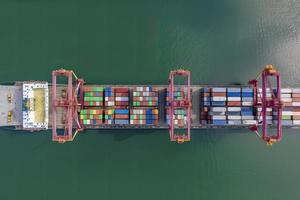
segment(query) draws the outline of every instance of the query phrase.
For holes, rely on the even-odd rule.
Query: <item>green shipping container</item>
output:
[[[99,92],[104,91],[104,88],[102,87],[94,87],[93,86],[92,91]]]

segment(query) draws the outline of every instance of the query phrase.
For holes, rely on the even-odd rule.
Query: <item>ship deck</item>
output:
[[[15,129],[22,129],[22,85],[0,85],[0,91],[2,95],[0,95],[0,126],[12,126],[17,128]],[[167,85],[154,85],[158,88],[159,94],[159,106],[157,107],[159,110],[159,121],[157,125],[124,125],[110,124],[112,125],[105,124],[89,126],[85,126],[85,129],[168,129],[168,125],[165,120],[166,115],[165,96],[165,90],[167,87]],[[232,128],[230,129],[248,128],[250,125],[224,125],[200,124],[199,116],[200,112],[200,89],[204,87],[218,87],[215,85],[191,85],[192,93],[192,102],[191,125],[191,129],[199,129],[222,128]],[[64,128],[65,116],[65,110],[62,108],[57,108],[57,128]],[[49,129],[51,129],[52,120],[52,116],[51,101],[52,95],[51,84],[49,87]],[[137,86],[142,86],[140,85],[89,85],[87,86],[108,87],[123,87],[131,89]],[[57,86],[57,97],[62,97],[62,90],[66,89],[66,85],[61,84]],[[8,121],[8,114],[11,110],[12,116],[13,114],[11,122]],[[300,128],[300,126],[294,125],[292,126],[283,126],[286,128]],[[219,87],[237,87],[237,85],[223,85]],[[11,96],[11,102],[8,101],[8,96]],[[130,97],[130,102],[132,102],[132,97]],[[238,85],[239,88],[244,86]],[[133,108],[130,104],[129,108]]]

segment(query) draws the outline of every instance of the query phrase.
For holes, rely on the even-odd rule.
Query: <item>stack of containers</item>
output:
[[[156,87],[151,86],[148,86],[144,87],[137,87],[133,88],[133,106],[136,107],[152,107],[150,106],[157,107],[158,105],[158,91]]]
[[[283,110],[282,111],[282,125],[285,126],[292,126],[293,124],[292,118],[293,114],[292,93],[292,89],[288,88],[282,88],[281,91],[281,100],[284,106]],[[275,125],[277,122],[277,110],[273,110],[273,121]],[[276,89],[274,89],[274,93],[276,94]]]
[[[186,115],[186,110],[184,109],[175,109],[173,115],[174,123],[175,127],[182,127],[187,124],[186,123],[187,118]],[[187,93],[186,88],[184,87],[175,87],[174,90],[174,100],[183,100],[185,97]],[[170,101],[170,94],[168,90],[169,89],[166,89],[165,94],[165,100],[166,106],[169,106],[170,104],[169,99]],[[166,116],[166,120],[169,125],[170,122],[170,112],[169,114],[167,110]]]
[[[129,110],[127,109],[115,109],[114,116],[114,123],[116,124],[125,125],[129,124]]]
[[[214,125],[225,125],[227,124],[226,115],[226,99],[227,101],[226,92],[226,88],[220,87],[214,87],[216,88],[211,88],[211,96],[210,101],[211,99],[211,105],[209,113],[209,122]]]
[[[293,108],[293,117],[292,115],[293,121],[293,125],[300,125],[300,88],[296,88],[292,89],[292,100],[293,100],[292,104]]]
[[[82,121],[83,125],[98,125],[103,124],[103,110],[101,109],[82,109],[80,112],[80,120]]]
[[[110,106],[114,106],[115,105],[114,98],[114,93],[113,88],[109,87],[107,87],[104,89],[105,93],[104,91],[105,97],[105,106],[110,107]]]
[[[187,114],[185,109],[176,109],[174,110],[173,119],[175,127],[184,127],[186,125],[187,119]],[[167,123],[170,124],[170,117],[169,113],[167,113],[166,118]]]
[[[271,108],[267,108],[266,114],[267,124],[273,124],[273,109]],[[260,107],[259,106],[256,110],[256,116],[258,120],[258,121],[262,121],[262,117],[261,114],[262,108]],[[262,102],[261,97],[262,99],[262,88],[259,88],[257,95],[257,99],[258,103],[261,103]],[[272,95],[271,92],[269,88],[267,88],[266,91],[266,98],[269,99],[273,96]]]
[[[114,124],[114,109],[110,108],[107,108],[106,110],[105,108],[104,115],[105,113],[104,118],[104,123],[107,124]]]
[[[241,116],[242,120],[242,124],[249,125],[257,124],[256,123],[255,111],[253,107],[254,95],[253,88],[242,88],[241,92],[242,100]]]
[[[208,88],[201,88],[200,91],[200,124],[204,124],[203,125],[208,123],[208,118],[210,103],[210,89]]]
[[[184,99],[187,92],[184,87],[175,87],[174,90],[174,100],[182,100]],[[166,89],[165,94],[166,100],[165,98],[166,106],[168,106],[171,104],[169,102],[170,98],[168,89]]]
[[[156,108],[134,108],[130,110],[130,124],[137,125],[157,125],[158,123],[158,109]]]
[[[239,125],[241,124],[242,116],[240,115],[245,115],[245,116],[249,114],[249,112],[245,112],[249,110],[244,108],[243,107],[243,111],[241,107],[240,107],[242,103],[241,102],[241,88],[227,88],[227,104],[228,106],[226,114],[227,116],[227,123],[231,125]],[[234,106],[239,106],[237,107],[232,107]]]
[[[255,124],[256,122],[255,113],[253,107],[253,90],[250,88],[239,88],[233,87],[225,88],[221,88],[202,88],[200,94],[201,103],[200,104],[200,116],[201,124],[205,124],[207,123],[215,125],[239,125],[243,124],[248,125]]]
[[[285,126],[292,126],[293,124],[292,118],[293,114],[293,108],[292,89],[290,88],[282,88],[281,91],[281,99],[283,103],[284,107],[282,113],[282,125]],[[274,112],[275,116],[272,117],[276,120],[277,120],[277,117],[275,117],[277,113],[278,112]]]
[[[104,88],[102,87],[84,87],[84,106],[91,106],[96,107],[103,106],[103,94]]]
[[[129,89],[127,88],[114,88],[115,96],[115,106],[129,106]]]

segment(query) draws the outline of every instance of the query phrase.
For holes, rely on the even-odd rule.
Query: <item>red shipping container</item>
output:
[[[115,115],[115,119],[127,119],[130,117],[127,115],[118,114],[120,115]]]
[[[212,95],[214,97],[226,97],[226,93],[224,92],[213,92]]]
[[[91,88],[89,87],[85,87],[83,88],[84,92],[88,92],[91,91]]]
[[[115,104],[117,106],[128,106],[129,104],[129,102],[127,101],[116,101]]]
[[[114,88],[114,92],[117,93],[128,93],[129,91],[129,89],[127,88]]]
[[[297,116],[293,116],[293,120],[300,120],[300,116],[296,115]]]
[[[241,102],[239,101],[228,101],[227,104],[229,106],[241,106]]]
[[[103,121],[101,120],[96,120],[96,124],[103,124]]]
[[[293,102],[283,102],[283,106],[293,106],[292,103]]]
[[[300,93],[294,93],[293,92],[292,97],[299,98],[300,98]]]
[[[300,108],[298,107],[293,107],[293,111],[298,112],[300,112]]]
[[[129,93],[127,92],[125,93],[115,93],[115,97],[125,97],[129,96]]]
[[[300,98],[298,97],[293,97],[292,100],[294,102],[300,102]]]

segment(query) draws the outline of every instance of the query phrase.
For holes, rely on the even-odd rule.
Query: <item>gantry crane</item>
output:
[[[83,106],[83,91],[84,79],[78,79],[74,72],[71,70],[60,69],[52,71],[52,141],[58,141],[59,143],[63,143],[67,141],[72,141],[75,137],[78,132],[83,130],[83,127],[80,123],[78,116],[78,109]],[[63,76],[67,77],[68,81],[65,97],[57,98],[57,76]],[[57,110],[58,106],[64,109],[65,119],[64,131],[61,135],[57,133]],[[73,77],[74,76],[75,80],[73,83]]]
[[[279,72],[271,65],[267,65],[263,70],[257,77],[257,78],[249,81],[249,84],[253,87],[254,91],[254,104],[253,106],[257,108],[261,108],[261,113],[257,120],[258,120],[258,123],[250,128],[251,130],[256,132],[260,136],[262,140],[266,141],[268,145],[272,145],[273,143],[281,140],[282,136],[282,113],[283,105],[281,99],[281,77]],[[275,111],[277,111],[277,115],[276,134],[272,135],[268,134],[267,113],[267,108],[271,108]],[[262,133],[261,136],[258,132],[258,125],[262,123]],[[274,78],[276,85],[273,89],[270,78]],[[270,91],[272,97],[267,97],[267,91]],[[261,78],[261,92],[259,92],[259,84]],[[258,100],[261,99],[261,101]]]
[[[169,84],[168,88],[169,92],[169,103],[170,103],[168,108],[169,120],[170,120],[169,125],[169,131],[170,139],[171,141],[175,141],[179,143],[182,143],[186,141],[190,141],[190,137],[191,117],[191,108],[192,104],[191,100],[190,81],[190,71],[181,69],[177,70],[174,70],[170,72],[169,77]],[[183,134],[174,133],[175,129],[174,124],[174,110],[177,109],[185,109],[186,111],[186,132],[187,133]],[[176,76],[181,76],[186,78],[186,84],[181,86],[182,87],[186,89],[187,93],[182,100],[175,100],[174,97],[174,80]]]

